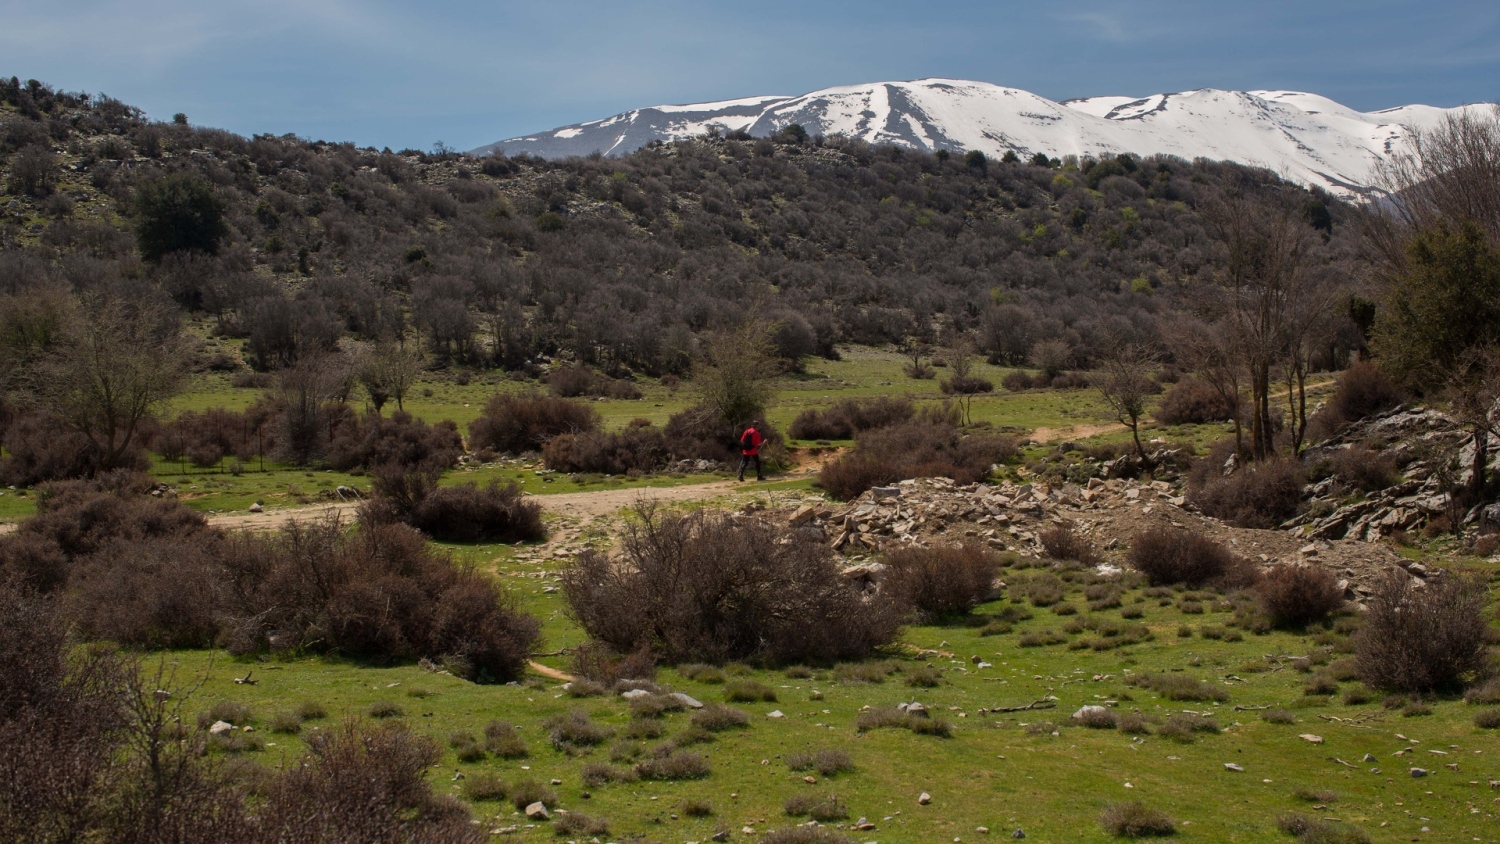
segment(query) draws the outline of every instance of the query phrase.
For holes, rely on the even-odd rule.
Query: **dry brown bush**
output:
[[[905,396],[897,397],[881,396],[870,399],[844,399],[825,409],[808,409],[800,412],[787,432],[792,438],[806,440],[821,440],[850,439],[860,432],[905,423],[913,417],[915,409],[911,399]]]
[[[1199,474],[1200,482],[1190,486],[1190,499],[1206,514],[1246,528],[1273,528],[1296,515],[1301,502],[1305,475],[1299,462],[1285,459],[1270,459],[1243,466],[1229,475]]]
[[[42,483],[90,477],[97,468],[98,459],[87,438],[81,434],[68,431],[60,422],[38,414],[25,414],[6,426],[3,439],[4,455],[0,457],[0,485],[29,486]],[[133,446],[115,461],[116,470],[144,471],[149,468],[150,462],[144,448]]]
[[[594,638],[620,653],[647,646],[668,662],[721,662],[755,657],[777,662],[826,661],[861,658],[892,639],[899,628],[900,606],[888,598],[863,599],[841,576],[827,544],[796,534],[767,520],[706,510],[684,515],[662,512],[644,504],[625,528],[621,543],[622,562],[595,551],[586,551],[563,573],[563,587],[571,616]]]
[[[893,597],[920,612],[935,617],[964,614],[990,598],[994,590],[994,583],[1000,567],[998,554],[978,544],[942,545],[925,548],[912,547],[893,550],[884,554],[881,559],[888,567],[887,576],[882,585]]]
[[[1042,531],[1038,537],[1047,556],[1055,560],[1075,561],[1088,566],[1096,566],[1100,558],[1098,552],[1090,542],[1070,524],[1054,525]]]
[[[492,481],[482,488],[472,483],[448,487],[436,486],[437,472],[411,471],[399,466],[384,466],[373,472],[372,499],[360,508],[361,519],[373,524],[405,523],[440,541],[465,543],[484,542],[515,542],[539,540],[546,537],[539,504],[524,500],[518,483]]]
[[[701,459],[737,465],[741,457],[740,438],[746,428],[744,424],[725,423],[715,409],[699,404],[670,416],[663,430],[674,459]],[[760,448],[761,461],[768,467],[788,466],[789,459],[782,434],[763,419],[757,429],[765,440]]]
[[[540,450],[547,441],[560,434],[569,433],[575,434],[598,429],[600,422],[597,412],[587,405],[567,399],[539,394],[500,394],[492,397],[479,418],[470,423],[470,447],[474,450],[489,448],[502,453],[518,453]]]
[[[1365,492],[1375,492],[1395,484],[1400,479],[1400,472],[1394,460],[1362,443],[1356,443],[1348,448],[1337,451],[1330,457],[1329,464],[1335,477],[1349,487]]]
[[[850,500],[873,486],[884,485],[908,478],[946,477],[960,483],[974,483],[988,476],[994,463],[1007,461],[1016,454],[1015,438],[985,434],[964,434],[952,421],[923,418],[908,423],[866,431],[857,437],[855,450],[826,465],[819,475],[818,484],[837,499]]]
[[[667,465],[671,450],[665,434],[645,420],[639,420],[642,424],[632,424],[617,432],[590,431],[577,434],[562,434],[549,441],[543,448],[543,457],[547,467],[560,472],[578,472],[622,475],[633,472],[648,473],[659,471]]]
[[[1325,568],[1308,565],[1282,565],[1271,567],[1255,586],[1263,612],[1279,627],[1298,627],[1321,621],[1344,606],[1343,590],[1339,586],[1337,578]]]
[[[1249,585],[1255,580],[1254,565],[1213,540],[1184,529],[1157,525],[1133,535],[1128,559],[1132,567],[1144,574],[1152,585],[1168,585],[1184,583],[1194,586],[1211,585],[1226,588]]]
[[[1333,396],[1311,424],[1315,423],[1316,433],[1326,436],[1334,434],[1353,423],[1399,406],[1405,398],[1399,388],[1374,364],[1360,360],[1340,374]]]
[[[1356,666],[1360,677],[1368,686],[1387,691],[1411,693],[1447,689],[1471,679],[1485,667],[1487,632],[1484,584],[1474,579],[1450,573],[1440,578],[1420,583],[1404,572],[1394,571],[1381,581],[1367,601],[1362,625],[1354,637]]]
[[[1100,824],[1109,834],[1118,837],[1139,838],[1146,837],[1169,836],[1176,834],[1176,822],[1163,812],[1136,802],[1111,804],[1100,816]]]
[[[442,470],[452,467],[463,451],[462,439],[455,423],[446,420],[431,426],[403,411],[397,411],[387,418],[373,412],[362,418],[354,417],[336,430],[327,449],[327,463],[336,470],[347,471],[356,468],[371,469],[384,466],[399,466],[409,470]]]
[[[1155,420],[1162,425],[1205,424],[1233,419],[1234,411],[1216,389],[1204,382],[1190,379],[1179,382],[1166,392],[1154,412]]]

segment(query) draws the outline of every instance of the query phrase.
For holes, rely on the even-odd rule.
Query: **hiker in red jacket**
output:
[[[753,462],[756,470],[756,479],[759,481],[763,480],[759,450],[764,440],[758,429],[759,422],[752,422],[740,437],[740,445],[742,453],[742,459],[739,469],[738,480],[743,482],[746,468]]]

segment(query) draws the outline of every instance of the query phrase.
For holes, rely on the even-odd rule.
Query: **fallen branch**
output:
[[[1056,701],[1047,699],[1041,699],[1025,705],[1005,707],[991,707],[988,711],[993,713],[997,712],[1006,713],[1048,709],[1057,707]]]
[[[1252,711],[1267,710],[1275,708],[1275,705],[1269,704],[1265,705],[1237,705],[1233,707],[1234,711]]]
[[[1358,767],[1354,765],[1336,757],[1329,757],[1330,761],[1332,761],[1350,768],[1355,768]]]
[[[1343,718],[1336,716],[1318,714],[1317,717],[1323,720],[1353,726],[1364,726],[1369,722],[1383,720],[1385,714],[1376,712],[1366,712],[1347,718]]]

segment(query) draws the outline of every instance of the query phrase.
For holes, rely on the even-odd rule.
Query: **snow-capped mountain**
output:
[[[1127,152],[1225,160],[1266,167],[1300,183],[1320,186],[1345,196],[1363,193],[1372,183],[1376,164],[1405,145],[1413,129],[1431,128],[1450,112],[1491,107],[1485,104],[1446,109],[1415,105],[1364,114],[1314,94],[1285,91],[1242,92],[1207,89],[1142,97],[1106,96],[1055,102],[1025,91],[972,81],[929,79],[831,88],[799,96],[767,96],[700,104],[656,106],[484,146],[473,153],[528,154],[551,158],[592,154],[623,155],[656,140],[672,141],[698,136],[714,129],[766,136],[796,122],[812,134],[841,134],[877,144],[895,144],[924,150],[979,151],[997,157],[1011,149],[1025,158],[1042,151],[1052,157]]]

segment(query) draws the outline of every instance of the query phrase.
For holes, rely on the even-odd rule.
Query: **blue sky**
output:
[[[1440,106],[1500,99],[1500,2],[1349,0],[1238,3],[1137,0],[1063,3],[957,0],[946,3],[743,0],[739,2],[453,2],[405,3],[340,0],[256,0],[250,3],[176,0],[0,0],[0,71],[74,90],[103,91],[163,119],[184,111],[195,124],[379,146],[429,148],[438,140],[460,149],[638,107],[766,94],[798,94],[834,85],[938,76],[979,80],[1026,89],[1050,98],[1177,91],[1203,87],[1307,90],[1366,111],[1417,102]]]

